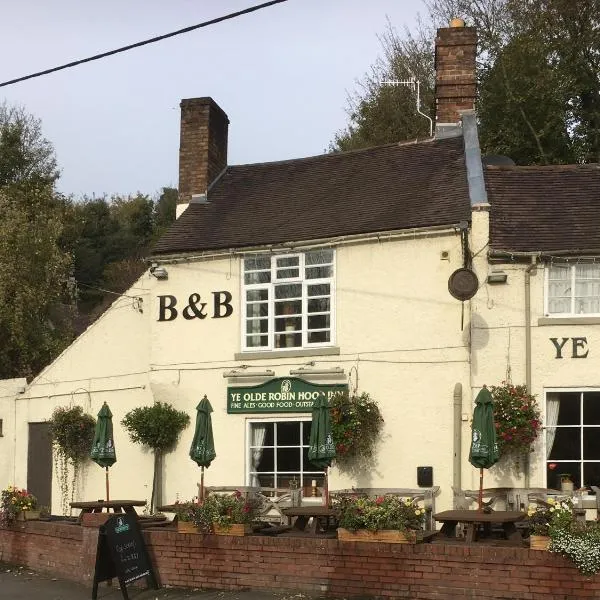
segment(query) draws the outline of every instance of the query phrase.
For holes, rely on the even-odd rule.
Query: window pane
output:
[[[248,304],[246,308],[247,313],[247,317],[268,317],[268,303],[254,303],[252,304]]]
[[[575,266],[575,274],[576,280],[583,279],[600,279],[600,264],[593,263],[591,264],[583,264]]]
[[[600,299],[597,298],[585,297],[584,298],[576,297],[574,303],[574,308],[575,314],[585,314],[596,313],[600,312]]]
[[[302,321],[301,317],[288,317],[284,318],[275,318],[275,331],[279,332],[284,331],[300,331],[302,326]]]
[[[600,392],[584,392],[583,397],[583,423],[586,425],[600,425]],[[599,436],[600,434],[600,430],[598,430]]]
[[[559,394],[560,405],[557,425],[581,425],[580,404],[580,393],[576,392],[564,392]]]
[[[275,452],[274,448],[263,448],[262,453],[257,465],[254,466],[254,469],[258,472],[274,472],[274,460]]]
[[[270,255],[257,255],[253,256],[247,257],[244,260],[244,270],[246,271],[261,270],[270,269],[271,265],[271,259]]]
[[[570,280],[571,276],[571,267],[567,265],[551,265],[549,272],[549,280]]]
[[[318,298],[316,299],[308,299],[308,313],[319,312],[330,312],[330,298]]]
[[[250,285],[248,284],[253,284],[268,283],[271,279],[271,275],[270,271],[257,271],[259,272],[246,273],[244,277],[245,284]]]
[[[258,336],[246,336],[246,346],[250,348],[259,347],[268,347],[268,336],[264,335],[265,336]]]
[[[561,474],[569,474],[574,482],[575,488],[581,487],[580,483],[581,479],[581,463],[577,462],[561,462],[555,463],[549,462],[547,465],[547,487],[553,489],[561,489]]]
[[[308,330],[317,329],[328,329],[330,326],[330,317],[327,313],[326,315],[317,315],[308,317]]]
[[[277,258],[276,262],[276,266],[279,268],[282,267],[299,266],[299,259],[298,255],[293,257],[289,257]]]
[[[554,442],[550,454],[549,459],[558,460],[572,460],[581,458],[581,429],[578,427],[557,427]]]
[[[299,447],[293,448],[283,448],[279,447],[277,450],[277,466],[278,472],[290,472],[299,471],[301,466],[300,461],[301,456]]]
[[[282,279],[299,278],[300,272],[298,268],[292,268],[288,269],[278,269],[276,275],[277,279]]]
[[[315,285],[307,285],[307,292],[309,297],[318,296],[330,296],[330,284],[317,284]]]
[[[246,301],[264,301],[268,300],[268,289],[258,289],[256,290],[247,290],[246,295]]]
[[[268,333],[268,319],[251,319],[247,321],[246,333],[250,334],[263,333]]]
[[[275,302],[275,315],[300,315],[302,311],[302,304],[301,300],[296,300],[292,301]]]
[[[274,442],[274,422],[263,422],[259,423],[251,423],[251,433],[250,446],[254,447],[273,446]]]
[[[310,251],[305,254],[305,264],[307,265],[324,264],[333,263],[333,249],[322,249],[320,250]]]
[[[289,284],[285,285],[279,285],[275,286],[275,298],[278,299],[296,298],[300,298],[302,294],[302,288],[301,284]]]
[[[318,343],[325,343],[330,342],[330,331],[318,331],[316,332],[308,332],[307,338],[309,343],[313,344]]]
[[[277,442],[278,446],[288,446],[293,445],[298,446],[300,443],[300,422],[279,422],[277,425]]]
[[[307,421],[302,423],[302,441],[303,445],[309,445],[310,441],[311,421]]]
[[[583,427],[583,457],[587,460],[600,460],[600,427]]]
[[[328,278],[332,276],[333,270],[331,266],[325,266],[321,267],[316,267],[306,268],[306,279],[313,279]]]
[[[275,476],[271,474],[258,474],[258,485],[261,487],[275,487]],[[252,476],[250,481],[256,481]]]
[[[583,462],[583,486],[589,487],[593,485],[596,486],[600,486],[600,463],[591,463]]]
[[[275,334],[275,346],[278,348],[282,348],[301,347],[301,333],[295,334]]]

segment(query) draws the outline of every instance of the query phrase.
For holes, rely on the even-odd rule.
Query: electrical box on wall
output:
[[[421,466],[417,468],[417,485],[420,487],[433,487],[433,467],[429,466]]]

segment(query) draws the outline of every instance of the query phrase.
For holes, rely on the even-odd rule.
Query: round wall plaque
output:
[[[470,269],[462,268],[455,271],[450,277],[448,283],[448,288],[451,295],[457,299],[463,301],[471,299],[477,292],[479,285],[477,275]]]

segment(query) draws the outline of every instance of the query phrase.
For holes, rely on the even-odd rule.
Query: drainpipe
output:
[[[525,289],[525,355],[526,385],[528,393],[531,393],[532,378],[531,373],[531,286],[530,282],[531,278],[531,273],[536,269],[537,263],[537,256],[531,255],[531,264],[526,268],[524,281]],[[529,487],[529,453],[524,458],[525,482],[525,487]]]
[[[462,420],[462,383],[456,383],[455,385],[453,399],[453,423],[454,427],[453,436],[453,487],[455,491],[461,490],[461,442]]]

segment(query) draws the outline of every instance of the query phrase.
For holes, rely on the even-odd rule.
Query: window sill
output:
[[[275,350],[252,352],[247,351],[234,354],[234,360],[241,361],[267,359],[282,357],[292,358],[303,357],[338,355],[340,354],[340,348],[336,346],[334,347],[322,347],[310,349],[284,350]]]
[[[538,319],[538,326],[555,325],[595,325],[600,324],[600,317],[594,316],[595,317],[575,316],[569,316],[567,317],[542,317]]]

